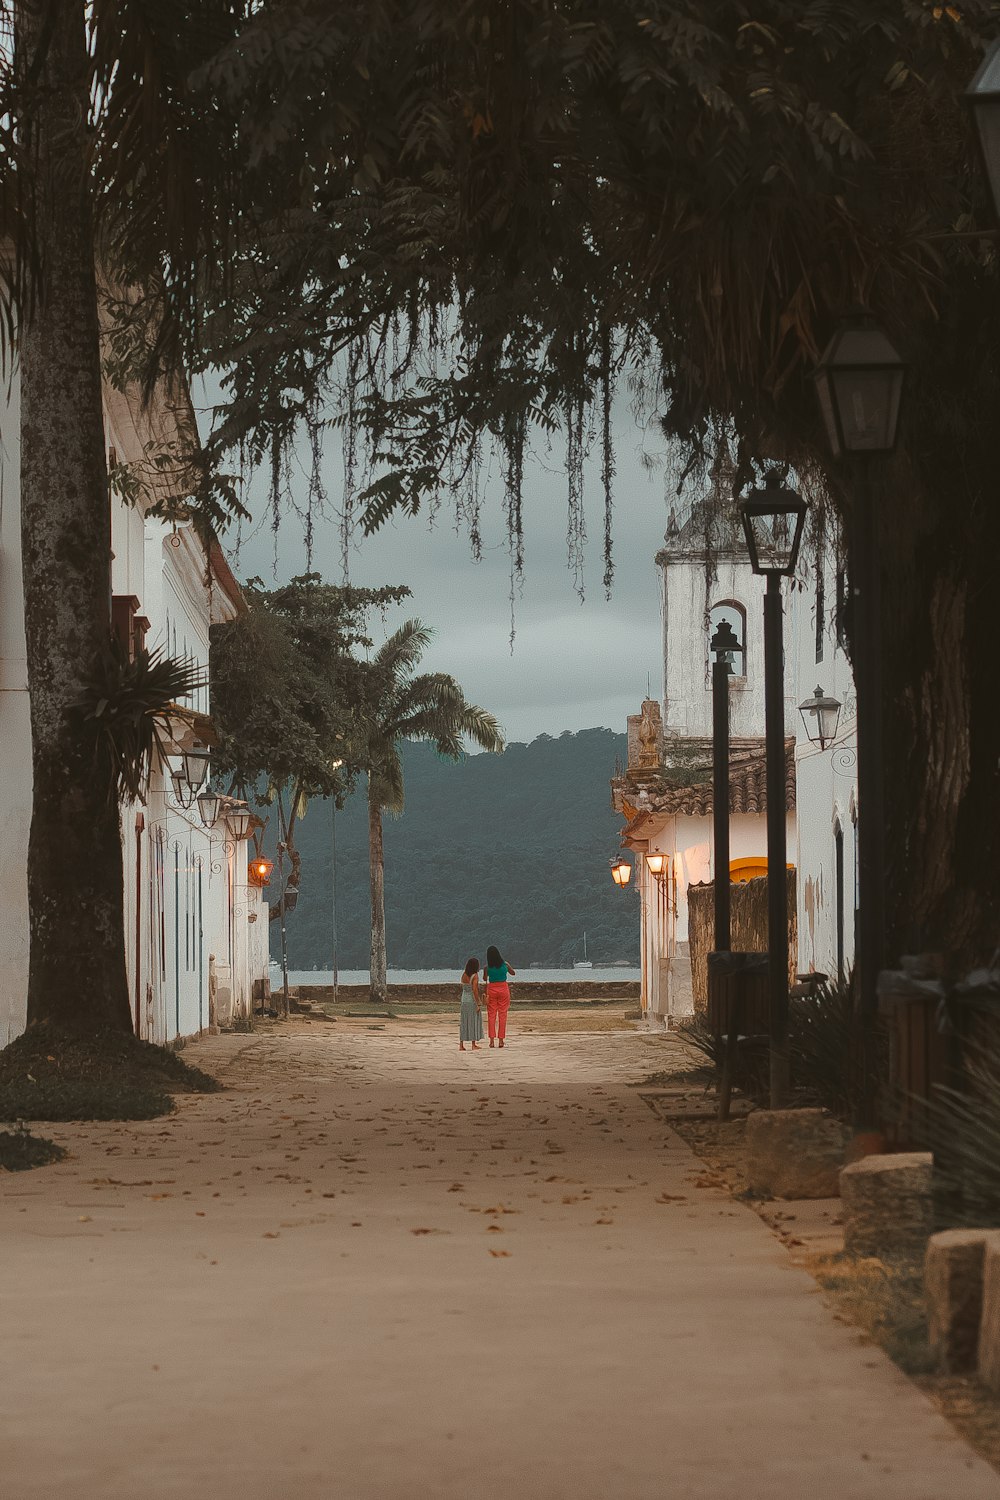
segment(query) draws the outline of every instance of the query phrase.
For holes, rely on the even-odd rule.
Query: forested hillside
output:
[[[620,820],[610,809],[609,784],[617,757],[625,756],[625,737],[600,728],[512,745],[501,755],[477,754],[457,763],[441,758],[429,744],[404,746],[406,809],[401,819],[385,818],[385,889],[389,964],[401,968],[460,967],[471,952],[482,956],[493,941],[518,965],[566,966],[581,957],[584,930],[589,958],[596,964],[639,960],[639,908],[634,889],[619,890],[610,879],[608,859],[617,849]],[[332,965],[331,878],[331,805],[312,802],[296,838],[303,857],[301,891],[295,911],[288,916],[289,961],[291,969],[328,968]],[[358,792],[336,817],[338,959],[340,968],[367,968],[369,953],[367,822],[364,796]],[[273,923],[272,951],[278,941]]]

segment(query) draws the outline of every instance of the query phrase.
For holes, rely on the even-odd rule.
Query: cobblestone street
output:
[[[67,1162],[2,1180],[3,1275],[3,1494],[6,1500],[265,1500],[476,1500],[719,1500],[732,1495],[794,1500],[999,1500],[1000,1481],[887,1358],[830,1315],[814,1285],[755,1213],[710,1184],[690,1151],[645,1105],[637,1082],[685,1062],[676,1041],[620,1025],[616,1031],[530,1032],[515,1016],[507,1049],[459,1053],[452,1019],[396,1024],[298,1022],[266,1033],[209,1038],[184,1055],[226,1081],[222,1095],[180,1098],[175,1116],[140,1124],[52,1126],[43,1131],[71,1150]]]

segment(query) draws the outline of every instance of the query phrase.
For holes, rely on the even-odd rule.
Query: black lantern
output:
[[[171,773],[171,781],[175,800],[183,809],[187,810],[192,806],[195,795],[195,790],[188,782],[183,770],[176,770]]]
[[[610,862],[612,878],[617,886],[622,887],[628,885],[632,874],[632,863],[622,854],[612,858]]]
[[[710,641],[710,649],[715,659],[728,674],[732,675],[734,671],[733,661],[743,648],[728,620],[721,620]]]
[[[233,840],[237,842],[246,839],[249,835],[253,815],[244,804],[234,802],[227,806],[224,813],[227,828]]]
[[[209,754],[207,750],[196,748],[184,752],[182,756],[182,767],[185,778],[194,792],[199,791],[206,781],[209,770]]]
[[[838,727],[841,704],[839,700],[825,695],[821,686],[817,686],[813,695],[798,706],[809,740],[824,749],[835,739]]]
[[[219,817],[221,806],[223,802],[223,796],[219,793],[207,790],[200,793],[197,798],[199,811],[203,825],[210,829],[215,825]]]
[[[996,214],[1000,217],[1000,40],[994,42],[965,92],[964,99],[971,109],[975,120],[987,177]]]
[[[829,342],[815,373],[817,395],[830,446],[835,458],[847,453],[864,454],[887,454],[895,448],[905,369],[903,360],[880,327],[867,315],[845,322]]]
[[[778,473],[772,469],[765,477],[763,488],[750,490],[740,506],[740,513],[754,574],[780,576],[793,574],[796,567],[807,505],[796,492],[784,486]]]

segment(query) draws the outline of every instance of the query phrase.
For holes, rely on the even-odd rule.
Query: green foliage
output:
[[[788,1032],[792,1082],[800,1101],[827,1109],[846,1124],[857,1120],[863,1099],[861,1029],[851,977],[841,983],[831,980],[818,984],[812,994],[789,998]],[[738,1048],[734,1084],[757,1101],[766,1101],[769,1086],[767,1050],[756,1043]],[[697,1013],[682,1024],[681,1035],[717,1069],[721,1068],[725,1043],[715,1035],[704,1013]],[[882,1029],[877,1032],[876,1055],[877,1076],[884,1081],[888,1071],[887,1037]]]
[[[621,819],[610,808],[609,784],[617,757],[625,758],[625,736],[595,729],[553,738],[541,735],[529,745],[510,743],[502,755],[470,755],[455,763],[438,755],[431,744],[404,743],[401,750],[407,796],[404,816],[388,821],[385,830],[385,893],[389,963],[400,968],[462,967],[468,956],[494,941],[528,979],[530,964],[565,967],[582,957],[583,930],[593,963],[639,962],[639,906],[633,889],[619,890],[608,877],[608,855],[617,845]],[[295,969],[330,968],[333,954],[330,811],[315,804],[298,832],[303,869],[302,893],[288,924],[290,965]],[[357,791],[336,816],[337,878],[337,925],[340,968],[369,967],[367,813],[363,791]]]
[[[365,625],[371,609],[384,609],[410,595],[406,587],[367,589],[328,585],[315,574],[306,574],[277,589],[267,590],[258,578],[243,587],[250,608],[231,622],[213,627],[211,645],[212,711],[222,738],[214,760],[217,769],[245,787],[264,786],[288,788],[293,809],[311,796],[343,796],[362,763],[354,753],[355,715],[361,699],[363,665],[353,653],[355,647],[371,645]]]
[[[789,1042],[792,1076],[795,1087],[804,1090],[813,1103],[826,1109],[846,1123],[858,1119],[863,1101],[861,1023],[853,980],[849,975],[842,983],[830,980],[818,985],[812,995],[791,998],[789,1008]],[[878,1078],[885,1080],[888,1068],[887,1038],[880,1027],[876,1039],[876,1070]]]
[[[934,1152],[936,1215],[940,1225],[1000,1228],[1000,1048],[992,1038],[966,1049],[962,1088],[939,1088],[929,1106],[930,1129],[926,1146]],[[989,1017],[989,1030],[995,1031],[995,1016]]]
[[[940,240],[982,204],[982,186],[959,96],[999,15],[991,0],[932,9],[916,0],[764,1],[750,20],[742,0],[554,3],[468,4],[273,0],[198,75],[237,120],[248,171],[271,195],[243,273],[214,323],[235,400],[219,437],[225,445],[245,435],[259,459],[327,401],[367,439],[372,465],[360,490],[369,528],[445,486],[462,486],[484,435],[501,448],[517,538],[525,440],[562,429],[574,489],[589,427],[601,432],[610,387],[626,368],[661,388],[667,429],[695,454],[735,429],[743,471],[763,447],[808,469],[825,460],[806,380],[830,321],[863,297],[896,329],[916,318],[932,323],[946,291],[944,264],[984,265],[976,249]]]
[[[462,757],[465,736],[485,751],[496,752],[503,750],[503,738],[495,718],[485,710],[467,702],[457,680],[444,673],[415,674],[415,669],[431,639],[431,632],[417,620],[408,621],[392,634],[369,662],[359,663],[356,678],[358,697],[353,723],[352,755],[369,774],[369,799],[374,806],[398,814],[404,809],[404,788],[400,747],[405,740],[426,740],[433,743],[438,754],[457,761]]]
[[[85,683],[76,707],[81,742],[101,785],[106,785],[111,802],[142,801],[154,760],[164,760],[172,740],[169,727],[170,708],[200,687],[201,674],[191,661],[175,659],[141,648],[131,657],[122,642],[114,635]]]
[[[968,671],[972,651],[991,634],[992,560],[1000,550],[993,413],[1000,402],[1000,278],[995,247],[976,232],[993,222],[974,133],[960,97],[1000,19],[996,0],[949,6],[918,0],[763,0],[750,14],[744,0],[573,0],[447,3],[443,0],[271,0],[198,75],[238,125],[248,190],[262,208],[226,296],[207,315],[208,359],[226,368],[232,402],[214,436],[220,453],[244,442],[249,461],[270,465],[276,509],[287,499],[280,455],[302,425],[314,436],[327,418],[345,428],[345,529],[361,507],[366,526],[449,495],[479,547],[474,475],[499,457],[514,572],[522,568],[525,453],[558,432],[569,479],[569,566],[582,563],[584,457],[597,445],[605,490],[606,580],[611,579],[611,391],[625,385],[642,415],[658,421],[673,444],[678,485],[730,448],[732,486],[719,486],[718,507],[771,460],[791,465],[817,509],[831,503],[849,533],[859,502],[858,472],[830,459],[810,376],[835,323],[857,303],[867,304],[909,359],[900,442],[894,459],[870,466],[878,546],[885,556],[885,665],[888,846],[907,851],[886,872],[889,948],[917,929],[924,947],[962,949],[975,962],[996,933],[992,894],[1000,845],[988,667]],[[941,743],[926,754],[927,719]]]

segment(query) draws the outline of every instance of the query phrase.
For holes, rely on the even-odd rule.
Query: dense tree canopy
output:
[[[318,0],[273,0],[202,75],[233,112],[251,179],[268,184],[273,212],[210,328],[229,364],[235,401],[217,436],[273,458],[298,422],[314,433],[328,414],[347,426],[348,475],[369,525],[451,487],[476,543],[476,485],[483,443],[497,442],[504,467],[514,568],[520,566],[524,446],[533,433],[563,432],[567,450],[570,562],[580,558],[581,464],[590,439],[600,442],[609,504],[613,493],[609,387],[623,377],[660,415],[685,464],[711,458],[723,440],[734,447],[736,487],[766,461],[789,462],[818,504],[832,499],[850,544],[857,486],[850,471],[828,460],[808,376],[835,321],[860,301],[878,316],[911,362],[900,452],[874,479],[885,608],[889,791],[889,914],[892,946],[942,946],[968,958],[993,950],[997,921],[994,872],[1000,851],[990,675],[978,645],[993,634],[989,608],[1000,529],[993,493],[1000,283],[993,247],[976,232],[989,221],[972,131],[959,97],[1000,17],[995,0],[954,7],[909,0],[659,0],[611,5],[604,0],[469,0],[459,5],[393,0],[331,8]]]
[[[677,441],[681,467],[733,446],[737,485],[765,461],[789,462],[820,504],[831,499],[850,537],[857,485],[826,457],[807,376],[834,321],[862,300],[909,355],[910,374],[900,453],[874,483],[884,578],[892,941],[980,956],[994,947],[1000,830],[990,648],[1000,512],[993,501],[1000,279],[993,248],[975,233],[986,221],[985,192],[960,94],[1000,16],[996,0],[945,6],[925,0],[605,0],[212,0],[212,4],[25,0],[14,68],[4,60],[3,225],[16,250],[3,299],[10,318],[27,314],[25,475],[29,598],[29,668],[37,705],[43,682],[58,688],[36,729],[36,787],[43,787],[38,737],[47,724],[54,762],[73,760],[64,715],[100,648],[107,585],[103,543],[82,549],[105,503],[93,269],[96,252],[118,283],[142,288],[117,306],[116,377],[157,370],[183,346],[192,362],[225,367],[232,397],[191,503],[214,522],[233,504],[218,467],[232,448],[270,466],[275,504],[287,487],[287,445],[303,425],[313,441],[312,496],[321,495],[319,450],[328,421],[346,429],[346,525],[357,502],[368,526],[451,492],[477,546],[478,481],[490,442],[500,448],[514,571],[521,567],[525,445],[559,431],[566,446],[570,563],[580,562],[582,463],[594,441],[602,449],[610,587],[611,388],[624,380]],[[110,852],[93,931],[120,926]],[[65,482],[46,471],[47,454],[81,455]],[[34,864],[33,904],[56,878],[53,860]],[[47,498],[62,487],[72,503],[56,514]],[[123,976],[107,979],[123,1019]],[[61,559],[51,577],[34,562]]]
[[[316,575],[305,575],[270,591],[256,578],[243,587],[248,609],[229,622],[213,628],[211,659],[212,710],[222,741],[213,758],[215,771],[246,795],[255,795],[264,806],[280,797],[284,839],[291,855],[290,882],[299,886],[300,862],[295,843],[295,827],[310,798],[333,796],[339,803],[366,765],[359,742],[357,714],[363,702],[365,663],[356,651],[372,646],[366,627],[371,611],[402,601],[410,592],[406,587],[361,588],[327,585]]]

